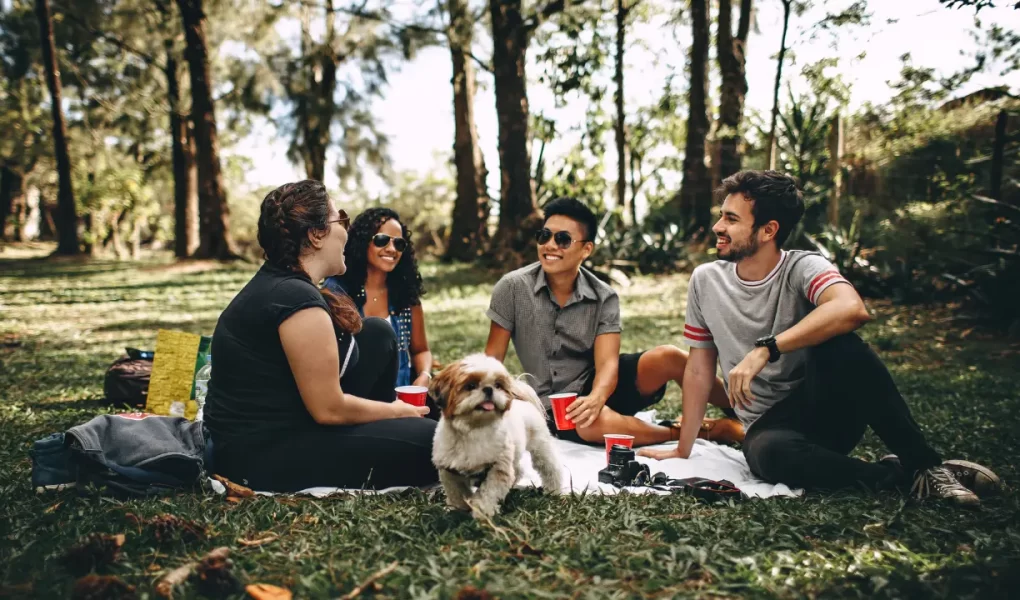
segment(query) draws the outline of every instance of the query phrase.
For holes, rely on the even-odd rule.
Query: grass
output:
[[[299,597],[340,597],[395,560],[397,567],[362,595],[369,597],[527,597],[616,598],[696,596],[723,597],[1003,597],[1020,589],[1020,503],[1014,491],[986,500],[981,511],[965,512],[934,504],[918,504],[891,494],[843,493],[709,506],[685,498],[632,496],[548,498],[531,491],[515,491],[492,527],[446,511],[438,495],[416,492],[388,496],[323,499],[261,498],[232,503],[220,497],[184,494],[168,498],[124,501],[72,491],[37,497],[29,488],[31,441],[82,422],[99,412],[104,368],[128,345],[151,349],[159,326],[210,334],[220,311],[254,271],[251,265],[91,262],[45,260],[0,253],[0,596],[67,597],[77,578],[60,558],[69,547],[88,533],[126,534],[120,560],[97,569],[135,586],[141,595],[152,595],[154,582],[164,573],[221,545],[233,548],[234,573],[245,583],[264,582],[291,588]],[[1020,400],[1017,396],[1020,345],[953,323],[946,308],[898,307],[877,303],[878,319],[862,331],[883,355],[928,437],[948,457],[963,457],[990,465],[1009,483],[1017,480],[1016,456],[1020,456]],[[438,359],[444,362],[481,349],[487,329],[484,310],[495,275],[467,268],[429,266],[426,306],[430,338]],[[623,292],[625,352],[680,339],[686,279],[677,276],[638,280]],[[195,540],[180,530],[167,533],[139,523],[165,513],[192,521],[207,531]],[[661,410],[669,416],[679,408],[679,392],[672,384]],[[871,435],[857,452],[874,459],[883,449]],[[193,597],[200,591],[190,582],[176,596]],[[270,537],[272,541],[253,547],[238,542]]]

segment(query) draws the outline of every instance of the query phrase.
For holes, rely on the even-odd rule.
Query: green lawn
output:
[[[300,597],[338,597],[395,560],[398,566],[363,597],[486,597],[482,590],[495,597],[630,597],[721,596],[999,597],[1020,591],[1020,502],[1014,491],[985,501],[981,511],[965,512],[931,504],[920,505],[894,495],[834,494],[709,506],[681,497],[546,497],[530,491],[513,491],[494,528],[446,511],[439,497],[418,492],[375,498],[300,499],[264,498],[232,503],[215,496],[182,495],[168,499],[121,501],[69,492],[37,497],[29,488],[31,441],[85,421],[98,412],[104,368],[128,345],[151,348],[159,327],[211,334],[218,314],[256,267],[241,265],[48,261],[0,252],[0,596],[67,597],[76,579],[60,556],[81,537],[92,532],[127,535],[119,560],[99,569],[137,587],[139,595],[150,595],[160,575],[221,545],[233,548],[234,572],[243,583],[264,582],[289,587]],[[1016,457],[1020,456],[1020,345],[956,322],[945,308],[875,306],[880,318],[862,331],[883,354],[927,435],[945,455],[980,461],[995,469],[1007,483],[1017,481]],[[428,330],[437,359],[444,363],[481,349],[488,325],[483,313],[495,275],[467,267],[426,267]],[[636,280],[623,294],[625,352],[680,340],[686,279],[678,276]],[[207,528],[198,540],[137,523],[162,514],[177,515]],[[671,385],[662,410],[672,416],[679,406],[679,391]],[[870,436],[859,452],[874,459],[882,450]],[[273,536],[275,540],[252,548],[238,542]],[[175,597],[197,595],[191,583]]]

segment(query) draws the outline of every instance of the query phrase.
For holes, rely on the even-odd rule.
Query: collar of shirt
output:
[[[596,293],[582,271],[579,271],[575,283],[575,288],[570,298],[565,307],[583,300],[599,300]],[[540,266],[537,270],[533,291],[536,295],[544,288],[549,289],[548,283],[543,269]]]

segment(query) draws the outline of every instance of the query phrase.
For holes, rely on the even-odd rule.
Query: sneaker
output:
[[[942,466],[946,467],[960,484],[980,496],[988,496],[993,495],[1001,491],[1002,484],[998,476],[991,470],[979,464],[962,460],[949,460],[943,462]],[[881,458],[879,462],[893,463],[901,468],[900,461],[896,455],[890,454]]]
[[[49,491],[58,491],[76,486],[76,480],[70,460],[70,450],[65,446],[63,433],[55,433],[33,443],[30,453],[32,460],[31,480],[32,486],[36,493],[43,493]]]
[[[980,500],[976,494],[962,485],[957,480],[952,470],[942,465],[938,465],[917,473],[910,491],[911,495],[919,499],[932,498],[945,499],[964,507],[980,507]]]
[[[943,463],[944,467],[951,471],[960,484],[973,491],[980,496],[986,496],[993,495],[1001,491],[1002,484],[998,476],[991,470],[979,464],[963,460],[948,460]]]

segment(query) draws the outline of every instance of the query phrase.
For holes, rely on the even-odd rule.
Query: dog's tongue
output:
[[[481,406],[479,407],[486,411],[492,411],[496,408],[495,407],[494,403],[491,401],[486,401],[479,405]]]

